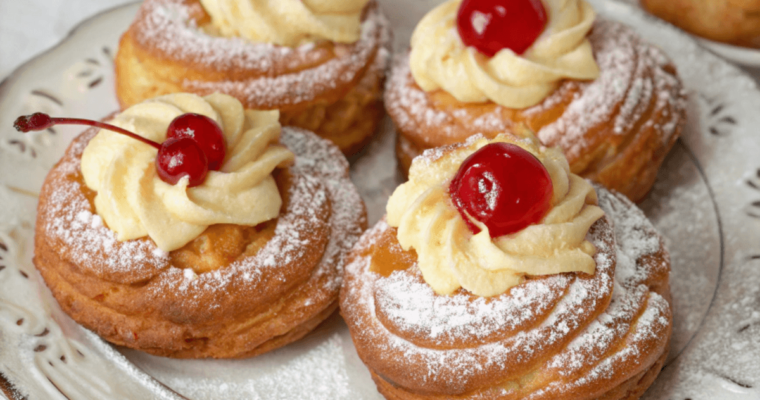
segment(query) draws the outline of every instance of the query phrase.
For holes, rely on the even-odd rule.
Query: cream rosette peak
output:
[[[506,48],[490,58],[463,43],[457,31],[456,19],[461,0],[449,0],[432,10],[419,22],[411,41],[410,68],[416,83],[427,92],[442,89],[462,103],[481,103],[491,101],[508,108],[521,109],[536,105],[552,93],[562,79],[592,80],[599,77],[600,72],[587,37],[596,15],[592,7],[584,0],[542,0],[548,15],[548,22],[542,34],[524,54],[519,55]]]
[[[85,183],[91,189],[97,192],[94,203],[96,211],[121,242],[149,236],[160,249],[168,252],[182,247],[199,236],[209,226],[215,224],[233,224],[251,226],[276,218],[279,214],[282,200],[272,172],[291,163],[295,155],[279,143],[280,131],[279,112],[245,110],[239,101],[227,95],[217,94],[202,97],[192,94],[181,93],[163,96],[132,106],[115,117],[110,123],[159,143],[166,139],[168,126],[175,117],[187,113],[198,113],[213,119],[222,129],[226,143],[226,156],[220,171],[210,171],[202,185],[188,188],[189,179],[185,176],[174,186],[159,179],[155,164],[157,149],[124,135],[101,129],[89,143],[83,153],[81,167]]]
[[[532,134],[523,139],[503,134],[491,140],[480,135],[472,137],[464,144],[447,149],[437,158],[422,156],[413,161],[407,182],[397,188],[387,203],[387,223],[397,229],[397,239],[405,250],[415,249],[418,257],[418,266],[426,282],[439,294],[450,294],[462,287],[475,295],[487,297],[502,294],[512,287],[521,283],[526,275],[536,276],[570,272],[594,273],[596,265],[593,256],[596,250],[586,237],[591,226],[605,214],[597,205],[597,197],[593,186],[582,178],[571,173],[566,159],[560,149],[543,147]],[[513,234],[492,238],[486,226],[473,220],[482,230],[477,234],[473,234],[451,200],[448,190],[451,181],[466,158],[485,145],[495,142],[505,142],[517,145],[534,155],[548,170],[553,186],[552,207],[540,222]]]
[[[293,47],[320,40],[328,40],[339,43],[353,43],[360,39],[363,10],[370,0],[201,0],[202,5],[211,18],[211,24],[206,28],[210,33],[225,37],[240,37],[251,41]]]

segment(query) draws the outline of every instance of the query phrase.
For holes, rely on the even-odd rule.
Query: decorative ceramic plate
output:
[[[704,38],[698,37],[697,39],[706,47],[717,54],[725,58],[738,64],[750,67],[756,67],[760,68],[760,49],[756,49],[731,45],[714,41]]]
[[[0,392],[11,398],[46,399],[381,399],[366,369],[359,360],[345,326],[337,314],[304,340],[263,356],[246,360],[172,360],[112,346],[63,315],[31,264],[37,194],[45,176],[80,129],[61,127],[24,136],[10,127],[14,117],[35,111],[98,119],[116,110],[112,59],[119,36],[130,23],[139,5],[133,4],[107,11],[82,23],[62,44],[25,64],[0,85]],[[642,206],[666,238],[674,262],[671,281],[675,314],[674,333],[666,368],[645,397],[651,399],[760,399],[760,130],[760,94],[753,79],[700,47],[687,35],[629,5],[611,0],[592,1],[601,15],[631,25],[647,39],[661,46],[674,60],[689,92],[688,125],[661,171],[657,185]],[[393,128],[387,120],[380,135],[352,166],[353,177],[367,203],[372,223],[381,217],[387,198],[398,183],[393,152]],[[416,21],[438,1],[380,0],[395,29],[397,49],[405,49]]]

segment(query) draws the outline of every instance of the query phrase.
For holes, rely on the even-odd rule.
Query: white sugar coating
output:
[[[413,275],[394,272],[388,279],[376,282],[376,297],[383,306],[383,313],[396,325],[411,332],[417,332],[442,344],[464,337],[481,339],[503,330],[514,330],[535,316],[546,313],[555,300],[560,298],[573,279],[565,275],[556,275],[545,281],[530,281],[511,290],[509,296],[505,296],[499,301],[491,301],[481,297],[472,300],[468,295],[460,294],[444,297],[436,297],[429,285],[417,278],[419,274],[417,269]],[[560,289],[557,293],[550,289]]]
[[[661,50],[645,42],[631,29],[619,23],[600,19],[595,25],[589,38],[594,48],[595,57],[602,73],[595,81],[578,83],[583,88],[582,94],[573,100],[558,120],[544,127],[538,132],[538,136],[543,142],[560,144],[568,154],[579,154],[586,143],[581,139],[591,128],[612,120],[614,125],[613,133],[620,134],[629,131],[640,119],[654,95],[658,98],[656,106],[661,110],[665,103],[673,103],[674,109],[683,110],[686,106],[685,101],[674,94],[672,88],[680,87],[678,79],[663,68],[669,64],[669,60]],[[679,113],[672,113],[662,126],[663,142],[667,143],[675,132],[680,118]],[[548,104],[561,99],[562,91],[566,84],[548,99]],[[525,111],[529,114],[542,112],[547,106],[542,104]],[[649,75],[646,71],[651,71],[653,75]]]
[[[47,209],[43,211],[43,216],[40,220],[45,221],[45,229],[49,235],[62,243],[71,261],[99,277],[115,277],[120,280],[132,272],[136,262],[148,266],[143,274],[139,274],[138,278],[151,275],[157,271],[166,268],[169,261],[166,254],[159,251],[153,242],[136,240],[125,242],[118,241],[114,232],[104,226],[101,218],[94,213],[92,207],[83,193],[79,183],[69,180],[67,184],[57,185],[50,194]],[[80,169],[80,158],[67,158],[55,169],[58,175],[67,175]],[[84,150],[83,142],[77,142],[72,150],[78,155]],[[45,214],[53,217],[44,218]]]
[[[471,381],[484,377],[487,369],[506,376],[517,372],[508,369],[512,363],[530,362],[531,357],[540,357],[545,350],[570,338],[572,342],[545,363],[543,368],[567,371],[587,370],[578,385],[601,379],[609,370],[603,364],[623,335],[640,340],[662,340],[659,336],[669,325],[669,304],[642,283],[648,275],[641,258],[661,251],[654,227],[628,200],[598,188],[601,207],[615,225],[615,229],[597,230],[587,238],[600,250],[595,257],[597,268],[593,279],[576,279],[567,275],[525,282],[510,293],[487,299],[473,299],[466,295],[439,296],[417,278],[416,266],[407,271],[394,271],[387,279],[369,271],[370,258],[359,258],[347,267],[347,273],[359,282],[346,287],[344,310],[352,324],[352,335],[363,343],[370,343],[392,358],[389,363],[414,364],[422,381],[459,392]],[[542,313],[541,305],[552,285],[559,285],[570,280],[569,287],[554,308],[543,312],[547,317],[537,325],[522,327],[504,337],[489,338],[490,342],[478,340],[501,329],[509,330],[531,317],[530,313]],[[585,307],[593,308],[611,294],[612,300],[603,313],[591,322]],[[361,247],[372,246],[371,238],[389,227],[382,220],[360,240]],[[635,344],[613,352],[615,357],[622,358],[641,355]],[[408,333],[397,336],[379,321],[377,307],[395,328]],[[413,339],[421,335],[444,349],[427,348]],[[468,344],[466,348],[447,347],[447,340]],[[617,260],[610,260],[602,251],[610,251]],[[615,249],[608,249],[604,242],[615,243]],[[455,375],[457,380],[446,380]]]
[[[545,392],[553,390],[566,390],[570,388],[592,385],[597,381],[613,377],[625,363],[643,357],[647,350],[645,345],[655,340],[667,331],[670,320],[666,317],[669,313],[669,304],[664,298],[655,293],[651,293],[644,311],[633,324],[629,322],[635,318],[633,307],[624,306],[614,310],[615,305],[611,305],[609,312],[615,313],[600,316],[597,320],[619,317],[624,322],[607,327],[597,323],[576,340],[581,341],[583,345],[571,344],[568,350],[553,358],[551,362],[557,364],[560,375],[571,376],[581,370],[590,368],[578,379],[569,383],[555,381],[525,398],[528,399],[541,397]],[[621,337],[627,333],[626,345],[611,355],[593,357],[589,359],[586,352],[596,350],[595,354],[603,354],[610,349],[611,338],[616,334]],[[632,331],[628,332],[632,324]]]
[[[619,217],[614,220],[615,235],[621,251],[618,252],[618,261],[616,269],[616,279],[627,287],[631,287],[642,284],[652,272],[645,264],[637,265],[637,261],[647,255],[656,253],[660,247],[660,238],[653,226],[640,209],[636,207],[626,198],[611,196],[600,196],[600,205],[608,214],[613,213]],[[669,256],[662,261],[669,264]]]
[[[295,169],[305,174],[314,173],[323,177],[323,182],[326,186],[331,199],[332,212],[330,220],[331,230],[331,237],[322,262],[315,272],[317,276],[326,272],[329,266],[334,266],[338,272],[330,282],[331,290],[338,290],[342,282],[345,256],[358,240],[363,232],[366,225],[366,214],[361,197],[349,178],[348,171],[348,163],[338,148],[325,140],[313,140],[314,135],[296,128],[287,128],[283,128],[282,142],[292,151],[300,156],[296,158]]]
[[[455,143],[450,145],[437,147],[424,150],[422,154],[416,157],[413,161],[413,163],[422,163],[426,165],[430,165],[441,158],[448,152],[461,147],[467,147],[471,146],[478,141],[487,138],[482,134],[477,134],[467,138],[466,140],[460,143]],[[522,140],[521,138],[516,140]]]
[[[403,131],[417,131],[420,124],[424,128],[437,127],[441,136],[454,136],[453,127],[447,124],[452,119],[445,111],[437,110],[430,104],[427,94],[419,88],[410,85],[410,76],[409,53],[399,53],[394,58],[392,72],[386,84],[385,106],[394,117],[395,124]],[[507,128],[499,114],[494,112],[491,120],[495,121],[497,129],[502,130]]]
[[[502,368],[511,357],[518,357],[520,353],[532,354],[541,352],[544,346],[551,345],[564,338],[567,333],[578,328],[583,321],[584,311],[581,307],[585,300],[590,299],[592,303],[610,294],[613,282],[607,282],[612,264],[598,258],[597,275],[601,279],[589,280],[576,280],[547,319],[536,329],[521,331],[506,340],[488,343],[475,347],[442,351],[417,346],[379,327],[374,327],[358,334],[379,335],[383,338],[371,342],[389,344],[395,351],[401,351],[405,358],[422,359],[427,371],[421,371],[426,380],[438,382],[444,372],[453,372],[462,378],[459,382],[443,382],[457,388],[485,372],[485,367]],[[371,315],[372,320],[376,321],[375,300],[372,289],[382,285],[382,279],[378,279],[378,275],[366,272],[367,259],[363,259],[364,265],[358,263],[348,267],[357,269],[353,273],[365,269],[363,279],[371,280],[375,285],[364,284],[362,292],[358,297],[359,305]],[[490,307],[480,308],[476,314],[469,314],[470,308],[461,307],[457,310],[449,307],[448,313],[458,311],[455,319],[477,325],[481,324],[483,316],[490,311]],[[407,331],[417,330],[421,332],[428,332],[446,327],[434,327],[429,320],[417,320],[401,319],[393,322],[400,324],[411,324],[402,328]],[[432,296],[432,291],[423,290],[415,293],[414,303],[431,305],[430,309],[423,311],[426,316],[435,314],[440,303],[424,297]],[[443,335],[460,340],[469,338],[468,334],[470,329],[463,329],[461,321]],[[497,309],[502,312],[520,303],[509,300],[506,295],[490,300],[494,302],[504,302]],[[528,295],[539,296],[548,289],[536,290]],[[591,236],[592,243],[598,244],[601,238]],[[391,296],[398,296],[402,293],[387,293]],[[491,316],[491,320],[497,320],[499,316]],[[552,324],[558,320],[563,320],[558,324]]]
[[[237,261],[224,268],[198,275],[170,265],[168,255],[160,250],[148,239],[119,242],[111,230],[104,226],[83,194],[80,185],[74,181],[57,181],[52,191],[48,208],[43,213],[57,216],[47,219],[46,229],[51,237],[64,243],[69,255],[79,268],[109,280],[128,283],[151,278],[150,287],[154,296],[160,297],[171,293],[180,302],[206,309],[220,307],[229,285],[242,283],[253,286],[277,274],[279,267],[299,258],[309,245],[299,232],[307,232],[325,224],[317,210],[329,201],[332,211],[328,222],[330,235],[325,252],[312,274],[312,279],[327,278],[326,291],[337,292],[341,282],[344,256],[359,237],[365,220],[362,202],[355,188],[348,178],[346,160],[335,146],[311,133],[285,127],[282,133],[282,142],[297,154],[296,163],[292,170],[294,177],[290,192],[291,203],[285,213],[278,219],[274,237],[254,256]],[[59,176],[77,172],[80,168],[79,159],[85,144],[95,132],[77,140],[72,148],[74,157],[67,157],[53,172]],[[211,302],[208,297],[209,293],[216,293]],[[135,277],[125,282],[126,276]]]
[[[184,269],[183,273],[185,280],[190,281],[191,281],[198,278],[198,276],[191,268],[187,268],[185,269]]]
[[[137,18],[139,29],[135,29],[135,37],[138,42],[148,46],[156,46],[157,50],[183,61],[197,63],[214,68],[235,68],[245,70],[259,70],[264,71],[271,67],[270,55],[282,54],[281,51],[275,52],[277,46],[265,43],[254,43],[238,38],[228,38],[214,37],[203,32],[190,17],[190,10],[180,1],[148,1],[144,2]]]
[[[640,344],[646,340],[657,339],[657,335],[667,330],[669,323],[670,306],[666,300],[643,284],[652,272],[645,263],[639,262],[643,257],[657,253],[660,249],[659,235],[640,209],[636,208],[626,197],[612,195],[598,190],[600,206],[613,222],[617,249],[616,254],[617,259],[613,297],[607,309],[599,316],[559,354],[553,357],[548,363],[549,367],[555,369],[561,376],[572,376],[583,370],[593,368],[573,384],[579,386],[612,375],[615,366],[631,357],[641,355]],[[611,357],[606,354],[616,342],[622,339],[628,333],[628,345]],[[634,327],[633,335],[628,332]],[[666,256],[663,262],[669,262]]]
[[[181,300],[198,307],[215,307],[221,304],[208,304],[205,298],[201,299],[197,294],[217,293],[220,299],[234,281],[243,281],[253,285],[267,279],[282,266],[302,257],[308,245],[307,241],[301,238],[300,233],[319,226],[324,223],[314,211],[326,203],[328,199],[317,179],[309,176],[298,176],[290,188],[291,203],[278,220],[274,236],[255,256],[236,261],[224,268],[200,274],[198,279],[190,281],[185,280],[182,270],[171,266],[166,274],[160,278],[162,283],[152,287],[157,297],[167,292],[174,294],[182,292]],[[204,301],[202,306],[198,301]]]
[[[279,359],[268,355],[252,360],[182,360],[178,362],[174,360],[156,359],[149,356],[137,355],[138,365],[144,365],[148,368],[166,364],[166,369],[171,371],[171,375],[164,377],[163,382],[184,396],[195,400],[243,398],[253,400],[264,399],[269,400],[284,399],[345,399],[356,398],[357,394],[351,389],[340,336],[333,334],[315,346],[297,344],[298,357],[287,357],[294,353],[290,348],[284,349],[285,353]],[[250,361],[256,361],[256,365],[260,366],[247,381],[237,370],[250,367]],[[219,372],[211,378],[208,373],[210,367]],[[281,359],[288,360],[280,363]]]
[[[314,45],[309,44],[296,48],[292,48],[265,43],[254,42],[234,37],[219,37],[207,34],[191,17],[192,11],[184,0],[147,0],[142,5],[135,22],[138,29],[133,30],[137,41],[149,47],[155,46],[157,50],[182,62],[196,63],[219,70],[234,70],[259,71],[264,75],[275,66],[294,67],[301,63],[312,63],[319,60],[324,54],[313,53]],[[366,39],[367,33],[375,22],[368,19],[362,27],[362,39]]]
[[[182,0],[148,0],[143,4],[137,17],[133,31],[137,42],[148,48],[153,48],[168,58],[177,60],[181,63],[199,64],[220,72],[233,73],[243,71],[250,73],[249,78],[213,81],[184,80],[183,85],[187,90],[203,93],[224,92],[262,107],[271,107],[295,104],[313,100],[325,92],[355,81],[365,70],[372,57],[389,46],[390,38],[388,22],[377,7],[371,6],[361,26],[360,39],[338,55],[326,60],[326,51],[315,48],[315,44],[307,44],[294,49],[265,43],[255,43],[239,38],[216,37],[205,33],[190,16],[192,12]],[[282,71],[275,77],[272,71]]]
[[[597,363],[589,363],[587,354],[594,354],[597,360],[611,341],[618,337],[627,333],[630,328],[630,321],[638,311],[642,298],[649,291],[644,288],[631,295],[616,283],[611,302],[607,310],[588,326],[586,330],[569,344],[566,351],[552,358],[548,364],[552,368],[556,368],[561,375],[570,376],[588,365],[593,365]]]
[[[322,259],[313,271],[311,279],[328,278],[325,289],[329,291],[337,291],[342,281],[344,256],[353,245],[361,234],[364,215],[360,196],[348,178],[347,169],[348,165],[338,149],[325,140],[303,130],[285,127],[280,140],[297,155],[293,171],[305,179],[297,179],[291,190],[292,206],[278,220],[275,235],[256,255],[234,263],[220,270],[201,274],[198,279],[190,281],[173,277],[181,272],[172,266],[161,285],[156,287],[156,296],[167,290],[185,292],[181,299],[198,307],[219,307],[220,303],[209,304],[206,297],[201,306],[198,294],[218,293],[217,299],[222,299],[233,280],[243,280],[253,285],[274,274],[280,266],[289,263],[300,256],[307,243],[298,235],[322,223],[314,211],[329,198],[332,211],[329,222],[330,228],[330,239]],[[308,306],[308,297],[303,306]]]
[[[634,127],[647,109],[653,96],[657,97],[656,110],[661,110],[666,103],[672,103],[675,110],[683,110],[686,106],[685,101],[674,91],[681,86],[677,78],[663,69],[670,62],[661,50],[641,40],[635,32],[624,25],[598,18],[589,37],[601,74],[598,79],[588,82],[565,81],[539,105],[523,110],[524,115],[530,116],[541,113],[560,104],[571,90],[579,90],[560,118],[540,129],[537,135],[543,142],[561,146],[571,158],[578,155],[588,144],[583,138],[591,129],[612,121],[614,133],[622,134]],[[410,132],[435,128],[438,135],[446,137],[458,137],[460,133],[455,121],[467,117],[468,111],[461,109],[450,112],[436,109],[425,92],[411,83],[408,54],[401,54],[396,57],[392,74],[389,80],[386,105],[400,129],[405,132]],[[512,122],[504,119],[502,107],[495,107],[493,111],[485,112],[466,124],[474,130],[485,132],[508,131]],[[664,115],[666,121],[661,128],[664,134],[662,140],[667,143],[677,131],[680,112]]]

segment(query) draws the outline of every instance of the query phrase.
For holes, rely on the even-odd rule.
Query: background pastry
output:
[[[669,282],[669,257],[662,240],[640,210],[622,195],[596,188],[570,172],[561,150],[542,148],[537,141],[498,136],[491,141],[476,135],[465,143],[427,152],[413,162],[409,182],[398,188],[389,201],[387,218],[363,235],[350,254],[341,295],[341,311],[347,323],[359,355],[370,370],[380,392],[388,399],[558,399],[637,399],[657,377],[667,355],[672,322]],[[551,179],[550,208],[544,208],[542,195],[531,198],[525,194],[543,192],[543,187],[519,183],[522,195],[515,198],[511,187],[493,174],[504,170],[497,161],[484,169],[472,159],[506,143],[517,146],[540,160]],[[516,221],[523,215],[506,215],[515,205],[544,210],[538,221],[503,236],[490,235],[507,220]],[[469,181],[486,189],[471,197],[463,197]],[[518,174],[510,173],[518,182],[525,168]],[[489,211],[484,219],[479,210]]]
[[[346,154],[356,153],[374,132],[382,112],[381,100],[387,62],[390,36],[387,22],[374,1],[360,0],[341,2],[326,6],[324,2],[291,0],[147,0],[142,5],[133,23],[121,39],[116,61],[116,90],[122,109],[157,95],[178,92],[191,92],[203,95],[220,92],[235,96],[247,109],[280,110],[282,124],[305,128],[333,141]]]
[[[662,51],[644,42],[630,29],[618,23],[595,19],[595,13],[585,1],[544,1],[548,22],[543,31],[522,54],[506,47],[490,57],[462,41],[457,22],[465,5],[479,2],[451,0],[431,11],[419,24],[412,39],[411,53],[397,58],[385,95],[386,108],[398,128],[397,154],[402,170],[407,171],[412,159],[426,149],[460,142],[472,135],[480,133],[492,137],[522,124],[533,130],[545,145],[562,147],[574,173],[599,182],[626,195],[634,201],[640,201],[651,188],[663,159],[679,136],[685,119],[685,94],[674,67]]]
[[[162,145],[158,152],[150,146],[112,131],[90,129],[77,138],[47,177],[40,196],[36,229],[34,263],[61,306],[73,319],[113,343],[163,356],[185,358],[254,356],[295,341],[313,329],[336,309],[344,256],[366,225],[364,204],[348,178],[348,164],[338,148],[311,133],[291,128],[280,129],[277,111],[246,111],[238,101],[228,95],[214,94],[203,98],[190,94],[172,94],[138,104],[113,117],[112,123]],[[220,127],[226,143],[225,161],[197,182],[191,174],[170,183],[166,169],[187,162],[187,153],[162,165],[162,154],[175,143],[167,129],[189,113],[204,116]],[[203,132],[196,130],[190,136],[197,141]]]
[[[691,33],[716,41],[747,47],[760,48],[760,0],[641,0],[642,6],[653,14]]]

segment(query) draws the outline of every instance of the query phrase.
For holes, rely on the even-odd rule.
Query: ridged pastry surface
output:
[[[116,60],[116,93],[123,109],[147,99],[168,93],[187,92],[203,95],[219,92],[231,95],[239,100],[249,109],[277,109],[281,111],[281,122],[313,131],[319,135],[332,140],[348,155],[357,152],[373,134],[381,115],[383,86],[390,53],[390,32],[388,23],[375,2],[370,2],[364,12],[361,35],[357,43],[345,44],[322,41],[293,48],[265,43],[255,43],[239,38],[217,37],[204,32],[203,26],[210,23],[210,18],[198,0],[147,0],[141,6],[133,23],[121,39]]]
[[[49,174],[41,192],[35,241],[35,264],[61,306],[73,319],[114,343],[159,355],[184,358],[216,357],[221,358],[252,356],[279,347],[303,336],[329,316],[335,308],[342,277],[344,256],[367,225],[364,204],[348,178],[348,163],[336,147],[308,132],[284,127],[281,141],[297,155],[297,163],[276,177],[283,199],[283,208],[277,220],[251,228],[235,226],[213,226],[184,248],[167,253],[161,251],[148,238],[119,242],[97,214],[92,204],[93,192],[88,190],[82,180],[80,166],[81,153],[96,131],[87,131],[74,141],[63,158]]]
[[[660,237],[641,212],[626,197],[598,188],[600,205],[608,216],[593,225],[588,238],[597,247],[595,275],[572,273],[532,278],[501,295],[488,298],[474,296],[461,289],[450,296],[437,295],[424,281],[414,262],[415,256],[402,250],[395,237],[395,230],[382,221],[365,233],[350,255],[341,296],[341,309],[361,358],[371,371],[380,391],[389,399],[441,399],[455,397],[465,399],[553,399],[638,398],[658,373],[668,349],[672,321],[669,286],[669,257]],[[408,265],[388,273],[378,273],[373,263]]]
[[[478,133],[491,137],[509,130],[517,124],[524,124],[534,132],[545,145],[562,147],[574,173],[599,182],[626,195],[634,201],[640,201],[653,185],[656,173],[665,156],[680,135],[685,118],[686,96],[674,67],[661,50],[645,42],[632,30],[619,23],[598,19],[589,37],[601,74],[598,79],[591,81],[566,80],[539,105],[522,110],[508,109],[492,103],[461,103],[443,91],[425,92],[416,85],[409,70],[408,55],[402,55],[397,59],[385,93],[386,108],[399,130],[397,154],[403,170],[407,170],[413,158],[427,149],[460,142]]]

